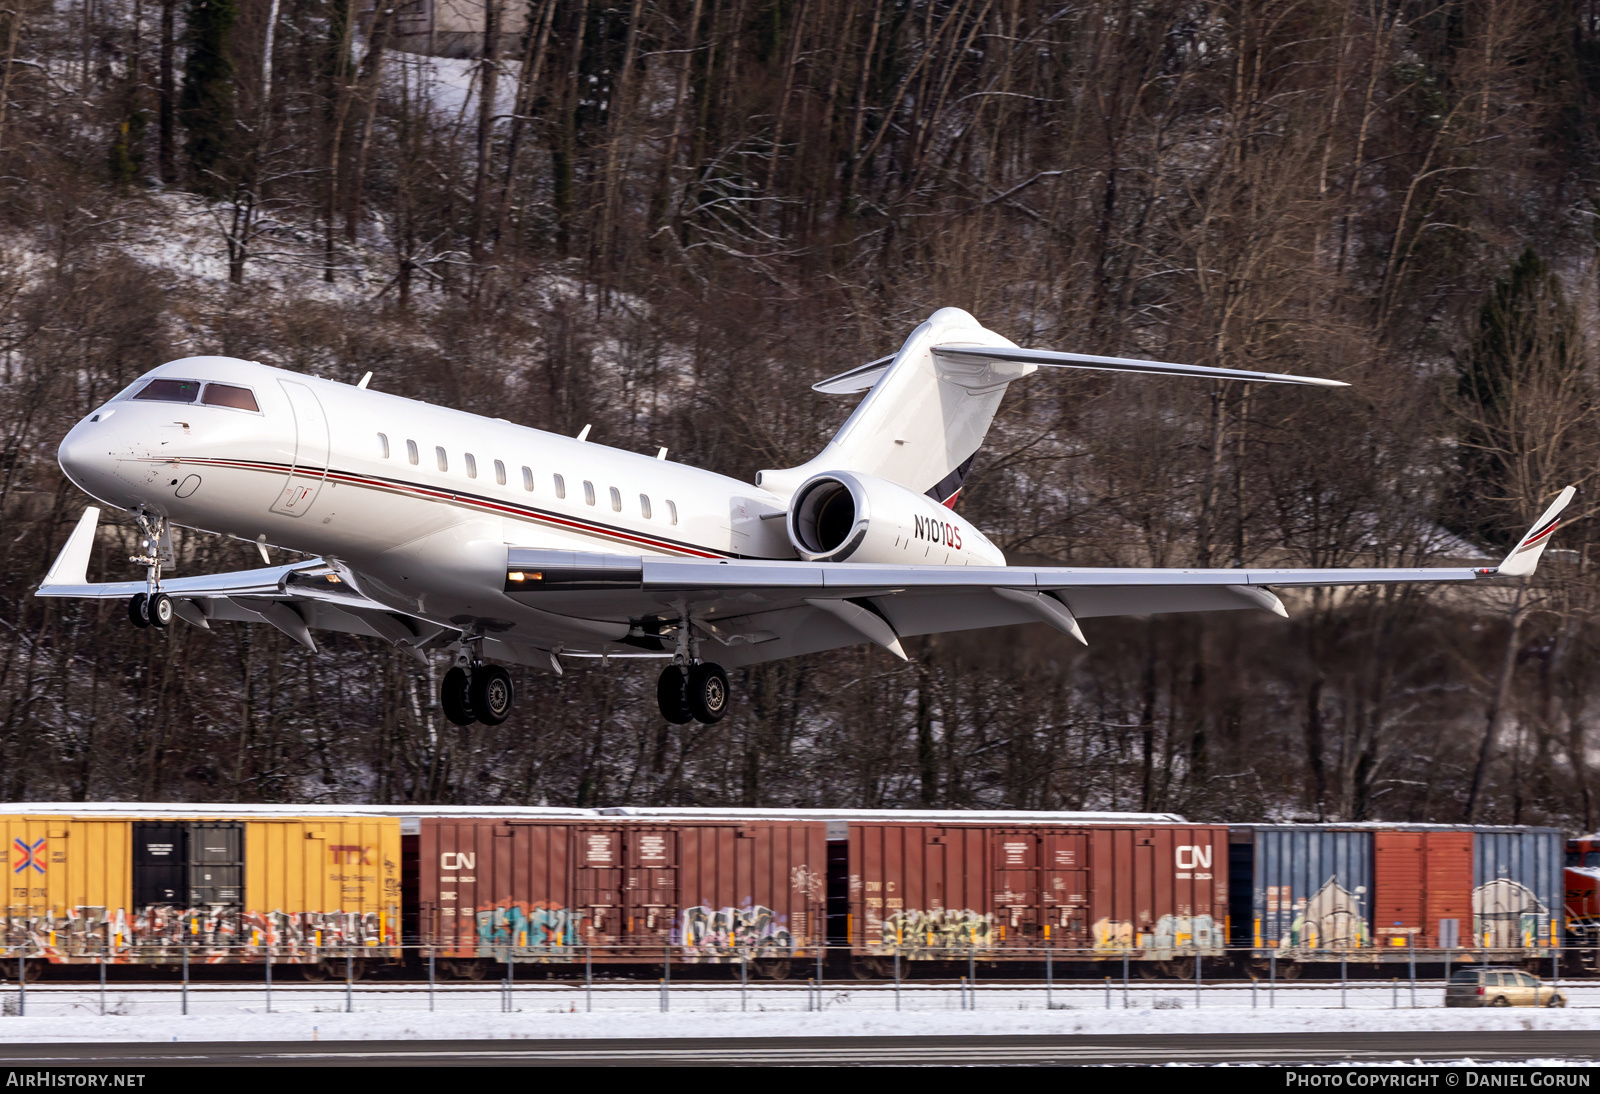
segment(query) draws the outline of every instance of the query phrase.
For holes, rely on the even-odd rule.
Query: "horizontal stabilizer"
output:
[[[1511,551],[1496,570],[1498,576],[1525,576],[1534,573],[1541,555],[1552,535],[1561,522],[1560,515],[1576,494],[1576,487],[1569,485],[1560,494],[1528,532]]]
[[[931,348],[935,356],[969,363],[988,362],[1000,364],[1031,364],[1035,366],[1133,372],[1158,375],[1311,385],[1329,387],[1347,387],[1346,383],[1330,379],[1232,369],[1013,347],[938,345]]]

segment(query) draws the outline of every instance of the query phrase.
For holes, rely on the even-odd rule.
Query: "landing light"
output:
[[[537,572],[509,571],[506,579],[513,582],[534,581],[538,581],[542,580],[542,572]]]

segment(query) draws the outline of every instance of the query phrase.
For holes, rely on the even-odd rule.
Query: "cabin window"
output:
[[[436,446],[436,461],[439,472],[446,472],[448,469],[448,461],[446,452],[443,447]]]
[[[652,515],[651,503],[649,497],[642,493],[639,497],[641,516],[647,520],[651,519]]]
[[[583,482],[585,499],[586,504],[592,506],[596,504],[596,497],[594,487],[591,481],[586,480]]]
[[[415,465],[419,465],[419,451],[417,443],[413,440],[408,439],[406,443],[407,447],[409,464]]]
[[[390,458],[390,450],[387,435],[381,432],[377,434],[381,446],[382,458],[386,459]]]
[[[523,488],[531,493],[534,489],[534,477],[530,467],[524,466],[521,468]]]
[[[464,459],[468,477],[476,479],[477,475],[477,470],[476,461],[474,455],[470,453],[465,453]]]
[[[622,501],[619,489],[612,486],[609,490],[612,510],[616,512],[622,512]]]
[[[151,381],[132,398],[136,400],[143,400],[185,403],[193,403],[199,394],[201,385],[197,381],[168,379],[156,379]]]
[[[553,476],[556,498],[565,500],[565,487],[563,475],[556,474]]]
[[[503,462],[499,460],[494,461],[496,481],[498,485],[504,486],[507,482],[506,468]]]
[[[674,501],[670,500],[666,500],[666,505],[668,510],[669,524],[674,525],[678,525],[678,515],[677,508]]]
[[[259,407],[255,397],[250,389],[231,385],[208,383],[204,388],[201,398],[202,404],[207,405],[234,408],[259,413]]]

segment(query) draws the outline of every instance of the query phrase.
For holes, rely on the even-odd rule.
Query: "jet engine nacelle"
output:
[[[889,481],[857,472],[831,471],[812,476],[795,491],[786,520],[789,539],[802,559],[809,561],[909,564],[1006,565],[1002,553],[971,524],[935,500]]]

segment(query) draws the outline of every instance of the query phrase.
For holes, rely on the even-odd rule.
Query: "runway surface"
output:
[[[1592,1031],[1453,1031],[1449,1032],[1174,1035],[766,1038],[304,1042],[191,1042],[185,1043],[0,1045],[0,1069],[20,1067],[317,1066],[489,1066],[926,1065],[1053,1065],[1253,1062],[1278,1065],[1339,1062],[1382,1064],[1396,1061],[1440,1063],[1470,1059],[1479,1062],[1551,1059],[1600,1062],[1600,1036]]]

